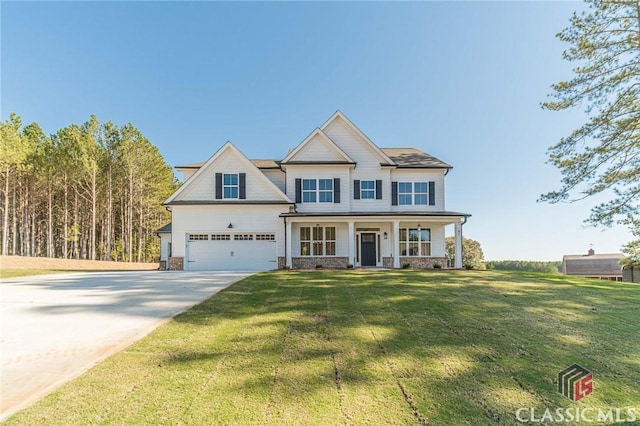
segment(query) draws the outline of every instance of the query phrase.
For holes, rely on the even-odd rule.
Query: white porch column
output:
[[[348,263],[354,266],[355,266],[355,241],[354,222],[349,220],[348,225],[348,253],[349,259]]]
[[[399,221],[393,221],[393,248],[394,246],[393,255],[393,268],[400,268],[400,253],[399,230]]]
[[[286,240],[285,261],[285,265],[291,268],[292,266],[292,224],[290,221],[286,221],[286,228],[285,232],[286,236]]]
[[[459,221],[455,223],[455,268],[463,268],[462,257],[462,223]]]

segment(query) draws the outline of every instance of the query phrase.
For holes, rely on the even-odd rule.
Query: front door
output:
[[[361,266],[376,266],[376,233],[361,233]]]

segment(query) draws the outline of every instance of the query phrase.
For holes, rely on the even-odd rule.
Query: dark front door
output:
[[[376,266],[376,233],[361,233],[361,266]]]

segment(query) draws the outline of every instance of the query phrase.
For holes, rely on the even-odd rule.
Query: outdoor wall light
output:
[[[388,238],[388,234],[389,233],[385,232],[383,234],[384,239],[387,240]]]
[[[421,224],[418,224],[417,227],[418,231],[422,230],[421,229]]]
[[[226,227],[229,229],[233,229],[233,227],[232,223],[228,223],[230,224]]]

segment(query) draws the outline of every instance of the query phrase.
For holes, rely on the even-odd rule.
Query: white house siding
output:
[[[284,193],[286,188],[286,176],[284,172],[280,170],[274,169],[261,169],[260,171],[273,183]]]
[[[328,146],[327,142],[319,135],[316,135],[307,142],[295,156],[295,161],[343,161],[345,160],[342,155],[337,152],[334,148]]]
[[[217,159],[208,169],[204,170],[200,176],[194,178],[198,180],[193,182],[191,187],[180,195],[179,200],[215,200],[215,173],[246,173],[246,199],[255,201],[276,200],[280,198],[272,188],[268,188],[258,175],[260,171],[230,152],[228,152]]]
[[[312,165],[286,165],[286,184],[287,194],[291,200],[295,200],[295,179],[327,179],[340,178],[340,203],[299,203],[296,205],[298,212],[338,212],[349,211],[350,205],[349,201],[351,192],[350,187],[352,184],[349,173],[350,166],[346,165],[324,165],[320,166]]]
[[[373,147],[350,128],[342,119],[338,118],[329,124],[324,131],[334,143],[344,151],[351,158],[357,162],[357,169],[367,172],[375,171],[379,171],[382,158],[376,154]]]
[[[369,143],[351,129],[349,125],[339,118],[329,124],[324,131],[343,151],[357,162],[357,166],[351,170],[350,176],[349,189],[350,196],[349,200],[350,204],[350,210],[360,212],[391,211],[391,188],[390,169],[381,166],[383,159],[380,155],[376,153]],[[382,180],[382,200],[354,200],[353,185],[353,180]]]
[[[172,257],[185,257],[185,251],[187,234],[208,233],[216,232],[223,233],[275,233],[277,256],[284,256],[284,226],[283,219],[278,216],[282,213],[288,211],[288,205],[210,205],[186,206],[176,205],[172,206]],[[227,228],[231,222],[233,228]]]
[[[391,206],[391,211],[445,211],[445,203],[444,171],[439,169],[435,170],[426,170],[396,169],[391,171],[390,178],[390,182],[426,182],[431,181],[435,182],[435,205],[403,205]],[[391,188],[389,188],[388,196],[391,197]]]
[[[169,245],[171,242],[171,234],[169,233],[161,233],[160,236],[160,260],[163,261],[168,262],[170,249],[169,251]]]

